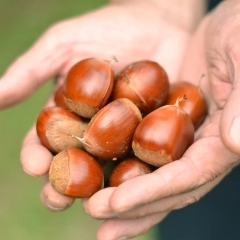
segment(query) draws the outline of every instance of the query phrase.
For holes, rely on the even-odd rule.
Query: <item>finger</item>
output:
[[[154,172],[146,175],[137,177],[122,184],[113,192],[109,201],[110,208],[114,211],[119,213],[127,211],[133,208],[171,196],[188,192],[195,189],[212,180],[226,171],[233,168],[238,162],[238,157],[225,149],[221,141],[218,137],[212,137],[210,138],[204,138],[197,141],[191,146],[180,160],[177,160],[160,168]]]
[[[53,157],[49,150],[48,150],[43,146],[42,146],[40,141],[37,135],[35,125],[34,125],[27,135],[23,142],[20,158],[23,169],[27,174],[34,176],[42,176],[48,173],[51,162]]]
[[[54,28],[48,31],[38,40],[36,44],[32,46],[29,50],[20,57],[12,64],[1,78],[0,83],[0,108],[8,107],[22,101],[26,99],[38,88],[45,82],[61,72],[61,68],[68,59],[69,54],[63,43],[62,46],[58,46],[58,40],[55,35],[52,34]]]
[[[83,201],[83,206],[88,214],[95,218],[101,219],[114,218],[116,217],[121,218],[132,218],[134,219],[148,215],[154,214],[156,213],[170,211],[182,208],[192,203],[196,202],[203,196],[207,193],[215,186],[226,176],[228,172],[224,173],[212,181],[190,192],[169,197],[153,202],[148,203],[124,212],[119,213],[112,210],[109,204],[109,199],[115,190],[115,188],[108,188],[98,192],[89,199]]]
[[[170,211],[180,209],[190,204],[194,203],[198,201],[206,194],[218,184],[228,173],[229,172],[226,172],[218,177],[212,181],[194,190],[184,194],[181,194],[170,197],[165,198],[154,202],[137,207],[129,211],[123,212],[116,215],[120,218],[127,218],[134,219],[145,216],[157,213]]]
[[[53,156],[51,152],[46,148],[42,145],[36,131],[36,126],[34,125],[28,133],[23,141],[20,157],[20,160],[24,171],[28,174],[34,176],[42,176],[48,173],[49,169]],[[54,104],[53,96],[51,96],[45,106],[46,107],[55,105]]]
[[[220,125],[220,131],[221,137],[225,145],[232,151],[240,155],[240,134],[239,136],[240,128],[240,109],[239,105],[240,99],[240,71],[239,73],[240,67],[240,48],[239,44],[234,44],[234,47],[231,48],[231,51],[228,51],[229,56],[228,57],[229,64],[232,68],[229,68],[230,76],[230,83],[227,85],[231,85],[230,94],[227,94],[227,101],[224,106],[221,120]],[[235,35],[236,39],[232,40],[233,41],[240,40],[240,33],[237,38]],[[226,84],[222,83],[218,85],[223,88]]]
[[[238,133],[240,129],[240,112],[238,103],[240,99],[240,78],[239,74],[240,64],[240,50],[239,43],[240,37],[238,21],[235,21],[237,15],[239,17],[239,8],[240,6],[239,1],[223,1],[213,13],[213,17],[209,23],[207,30],[205,33],[206,39],[206,44],[205,48],[208,66],[208,73],[210,89],[209,97],[213,100],[218,109],[223,109],[220,124],[220,135],[226,147],[230,150],[240,155],[240,137]],[[227,8],[230,11],[226,11]]]
[[[74,198],[72,198],[61,195],[54,190],[49,182],[47,181],[44,185],[44,186],[41,192],[40,197],[42,203],[45,207],[51,211],[61,211],[65,210],[71,206],[74,202]]]
[[[240,110],[239,106],[240,98],[240,88],[237,88],[232,90],[231,94],[224,108],[221,120],[220,129],[221,137],[224,143],[227,147],[229,149],[234,152],[238,154],[240,154],[240,138],[239,134],[240,130]]]
[[[110,219],[106,220],[100,227],[98,230],[97,235],[97,240],[123,240],[132,238],[146,233],[151,228],[167,216],[168,212],[162,212],[164,213],[159,213],[136,219],[116,219],[118,218]]]
[[[86,213],[90,215],[95,218],[99,219],[103,219],[117,217],[117,213],[113,211],[112,210],[109,205],[109,200],[111,196],[116,188],[114,187],[109,187],[95,193],[94,195],[89,198],[82,199],[82,205]]]

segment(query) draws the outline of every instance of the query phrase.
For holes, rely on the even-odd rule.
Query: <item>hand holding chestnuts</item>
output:
[[[111,64],[107,61],[96,58],[88,58],[80,61],[71,68],[62,86],[56,91],[54,99],[57,106],[43,109],[38,118],[36,127],[41,143],[55,155],[49,170],[49,180],[54,189],[61,194],[75,198],[89,197],[104,187],[104,181],[108,180],[109,186],[116,187],[132,178],[145,174],[151,173],[154,169],[179,159],[194,141],[194,132],[204,120],[206,113],[206,103],[202,94],[198,87],[186,82],[181,82],[170,85],[168,77],[164,69],[156,62],[148,60],[137,61],[127,66],[114,78],[114,74]],[[104,171],[104,164],[100,165],[99,162],[113,163],[112,160],[116,160],[108,172]]]

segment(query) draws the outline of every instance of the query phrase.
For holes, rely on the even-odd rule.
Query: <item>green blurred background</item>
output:
[[[53,213],[45,209],[40,202],[39,195],[42,183],[42,178],[34,178],[27,175],[23,172],[19,159],[21,144],[22,140],[40,111],[52,89],[52,83],[49,82],[39,90],[28,100],[12,108],[0,111],[0,188],[0,239],[5,240],[41,240],[45,239],[56,240],[75,240],[79,239],[84,240],[94,240],[97,227],[101,222],[93,219],[87,216],[82,209],[79,201],[76,201],[74,205],[65,212]],[[26,50],[39,36],[45,29],[55,22],[91,10],[107,3],[107,0],[90,0],[86,1],[72,0],[36,0],[32,1],[28,0],[1,0],[0,5],[0,74],[1,76],[14,59]],[[152,229],[148,234],[134,239],[138,240],[153,240],[155,233]]]

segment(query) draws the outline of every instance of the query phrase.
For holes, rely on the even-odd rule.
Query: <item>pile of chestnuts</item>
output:
[[[152,172],[157,168],[179,159],[194,141],[194,132],[204,120],[206,113],[206,105],[203,95],[198,87],[186,82],[180,82],[170,85],[167,73],[157,62],[146,60],[135,62],[127,66],[115,76],[111,62],[96,58],[89,58],[80,61],[73,66],[68,73],[63,83],[56,92],[54,98],[56,106],[45,108],[38,116],[36,128],[42,144],[54,155],[49,171],[49,180],[54,189],[59,193],[69,197],[80,198],[89,197],[104,187],[118,186],[129,179]]]

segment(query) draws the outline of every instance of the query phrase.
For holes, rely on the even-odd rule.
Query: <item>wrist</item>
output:
[[[205,0],[168,0],[170,1],[162,0],[111,0],[109,1],[113,4],[131,4],[129,5],[143,4],[150,5],[158,11],[165,20],[172,22],[185,30],[192,31],[194,30],[205,14],[206,13],[207,5],[207,1]]]

